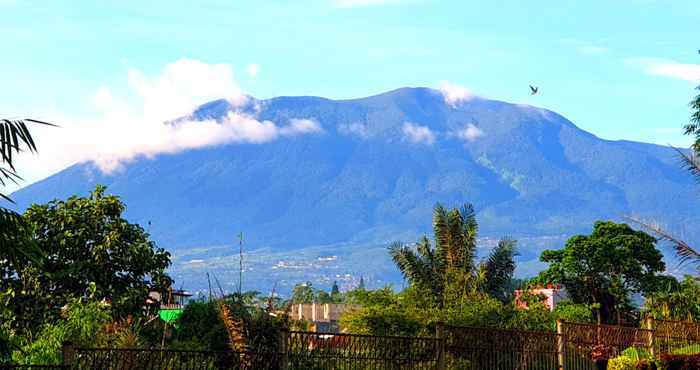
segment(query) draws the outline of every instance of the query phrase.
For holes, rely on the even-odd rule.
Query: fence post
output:
[[[557,335],[557,361],[558,369],[564,369],[565,363],[565,340],[563,328],[564,323],[559,319],[556,321]]]
[[[646,321],[646,326],[649,331],[650,329],[650,333],[648,341],[649,351],[652,358],[655,358],[655,338],[656,332],[654,328],[654,320],[652,316],[647,316]]]
[[[280,330],[278,336],[279,360],[280,360],[279,369],[282,370],[287,370],[289,361],[288,350],[288,342],[289,330]]]
[[[73,343],[69,341],[64,341],[62,344],[63,365],[69,368],[74,364],[75,354],[75,349]]]
[[[437,370],[445,370],[446,366],[445,362],[446,340],[444,332],[444,323],[439,322],[436,326],[436,338],[438,338],[437,364]]]

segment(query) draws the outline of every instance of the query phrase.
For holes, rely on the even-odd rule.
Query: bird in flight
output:
[[[538,87],[534,87],[531,85],[529,85],[529,86],[531,90],[531,95],[534,95],[538,93],[538,89],[539,89]]]

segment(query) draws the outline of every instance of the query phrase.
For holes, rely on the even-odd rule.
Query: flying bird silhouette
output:
[[[531,90],[531,95],[534,95],[538,93],[538,89],[539,89],[538,87],[534,87],[531,85],[529,85],[529,86]]]

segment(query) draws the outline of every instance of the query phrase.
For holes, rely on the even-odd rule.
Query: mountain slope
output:
[[[266,144],[233,144],[138,160],[113,175],[102,174],[90,163],[79,164],[12,194],[20,207],[74,194],[85,194],[98,183],[105,184],[110,192],[123,196],[129,219],[141,223],[152,222],[151,233],[161,245],[176,252],[190,247],[230,244],[237,232],[244,231],[249,248],[268,247],[275,252],[336,243],[381,243],[398,238],[408,239],[430,230],[431,207],[438,201],[452,206],[469,200],[478,210],[482,235],[494,237],[506,234],[516,237],[560,236],[589,230],[593,221],[633,214],[652,217],[669,224],[698,223],[700,200],[693,180],[683,172],[672,149],[644,143],[602,140],[580,129],[560,115],[538,108],[477,98],[452,106],[435,90],[423,88],[403,88],[367,98],[337,101],[314,97],[280,97],[256,102],[258,119],[284,124],[293,119],[313,119],[324,128],[321,134],[279,138]],[[222,118],[232,108],[223,100],[205,104],[192,114],[196,118]],[[406,134],[407,123],[428,128],[434,141],[413,142]]]

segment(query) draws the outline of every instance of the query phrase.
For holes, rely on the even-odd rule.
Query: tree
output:
[[[413,285],[431,293],[435,297],[440,297],[439,302],[444,305],[448,295],[452,301],[457,296],[480,291],[490,292],[501,298],[506,299],[506,289],[514,272],[515,241],[508,239],[501,240],[486,262],[479,264],[475,263],[478,225],[473,207],[469,203],[460,208],[447,209],[438,204],[433,211],[434,247],[425,235],[413,246],[397,242],[390,245],[389,252],[393,260],[405,278]]]
[[[516,241],[508,238],[500,240],[489,256],[485,264],[485,290],[492,296],[504,302],[509,301],[513,293],[512,289],[513,274],[515,270]]]
[[[141,226],[130,223],[121,216],[126,207],[117,196],[105,195],[105,187],[99,186],[87,197],[71,197],[65,201],[55,200],[43,205],[33,205],[25,213],[23,218],[29,230],[31,239],[47,257],[42,267],[30,262],[18,268],[0,260],[0,274],[4,278],[0,282],[0,288],[14,288],[16,296],[13,302],[17,316],[21,317],[25,328],[38,328],[42,323],[56,319],[60,308],[71,298],[82,296],[92,282],[96,286],[95,297],[111,301],[114,313],[119,317],[129,314],[140,314],[149,289],[156,288],[164,292],[172,281],[164,272],[170,264],[170,254],[162,248],[158,248]]]
[[[335,303],[339,303],[342,299],[340,291],[338,286],[337,281],[334,281],[332,286],[330,295],[333,302]]]
[[[555,283],[563,283],[574,302],[599,306],[597,314],[599,323],[610,323],[616,318],[618,322],[631,293],[652,291],[659,273],[665,268],[660,251],[655,247],[656,239],[641,231],[634,230],[627,225],[611,222],[596,221],[591,235],[578,235],[569,239],[562,250],[547,250],[542,253],[540,260],[549,263],[549,267],[541,273],[540,279]]]
[[[680,283],[674,279],[667,279],[659,289],[646,297],[643,309],[644,314],[660,320],[692,321],[696,322],[700,321],[700,285],[695,277],[687,276]]]
[[[691,135],[695,136],[695,141],[692,147],[695,153],[700,153],[700,93],[689,104],[690,108],[691,106],[692,111],[689,124],[684,125],[685,135]],[[700,91],[700,85],[696,89]]]
[[[295,285],[292,292],[291,303],[294,304],[313,303],[315,295],[313,286],[311,282],[308,281],[304,283],[300,283]]]
[[[37,153],[37,147],[27,125],[29,123],[54,126],[52,124],[32,119],[15,120],[7,119],[0,119],[0,186],[4,187],[9,183],[17,183],[22,179],[19,175],[14,164],[16,156],[22,152]],[[15,265],[20,265],[31,259],[35,264],[41,262],[41,255],[36,247],[28,241],[26,228],[20,215],[6,207],[0,206],[0,260],[4,259]],[[0,191],[0,199],[10,202],[12,201],[8,194]]]
[[[685,167],[696,179],[700,180],[700,95],[697,95],[689,104],[692,110],[690,122],[684,126],[684,135],[693,135],[695,139],[690,153],[676,149]],[[663,229],[662,227],[652,222],[648,222],[633,218],[629,219],[640,225],[656,235],[662,240],[670,242],[680,260],[681,264],[687,262],[691,262],[695,263],[700,271],[700,253],[688,243]],[[700,85],[695,89],[700,90]]]

